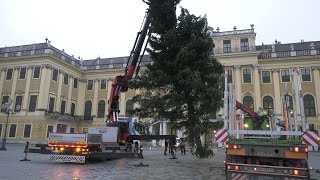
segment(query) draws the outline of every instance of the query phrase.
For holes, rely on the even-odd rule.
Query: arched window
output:
[[[126,106],[126,116],[130,116],[132,113],[131,112],[134,108],[133,107],[134,103],[133,103],[132,99],[128,100],[127,99]]]
[[[265,96],[263,99],[263,109],[267,111],[266,112],[270,115],[273,113],[274,109],[273,98],[270,96]]]
[[[102,118],[100,117],[104,117],[105,113],[105,101],[104,100],[100,100],[98,103],[98,112],[97,117]]]
[[[84,116],[84,120],[91,120],[91,114],[92,106],[92,102],[89,100],[85,102],[85,109]]]
[[[254,105],[253,98],[250,96],[245,96],[243,99],[243,104],[253,110],[254,110]]]
[[[315,106],[315,102],[313,96],[308,94],[303,97],[304,104],[305,116],[308,117],[312,116],[316,116]]]

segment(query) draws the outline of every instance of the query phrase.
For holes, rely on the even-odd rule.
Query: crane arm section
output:
[[[119,97],[121,92],[126,92],[128,89],[128,82],[132,79],[133,75],[136,70],[137,64],[140,56],[141,50],[145,41],[149,29],[150,21],[148,17],[149,13],[147,11],[141,31],[138,33],[137,38],[134,44],[134,46],[128,60],[127,66],[125,70],[125,75],[121,76],[116,76],[113,81],[109,98],[108,105],[108,119],[111,124],[116,125],[117,118],[120,111],[119,106]]]
[[[246,113],[251,117],[253,121],[254,127],[257,130],[261,130],[261,124],[263,123],[263,119],[259,114],[255,112],[251,109],[248,107],[237,101],[236,102],[236,109],[239,109]]]
[[[241,110],[249,115],[250,117],[255,118],[260,115],[258,115],[258,114],[248,107],[237,101],[236,102],[236,108]]]

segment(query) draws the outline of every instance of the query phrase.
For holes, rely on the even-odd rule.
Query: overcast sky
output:
[[[114,57],[127,56],[132,48],[137,32],[140,28],[147,6],[140,0],[50,0],[0,0],[0,47],[21,45],[45,42],[45,38],[48,37],[52,45],[59,49],[64,49],[68,54],[87,59]],[[200,16],[207,15],[209,25],[215,28],[219,27],[221,32],[231,30],[235,26],[239,29],[245,29],[250,28],[250,24],[254,24],[255,32],[257,33],[256,44],[268,44],[273,43],[275,39],[284,43],[300,42],[303,38],[306,41],[315,41],[320,40],[319,8],[320,4],[320,0],[182,0],[179,6],[183,7],[188,9],[190,13]],[[177,8],[178,14],[180,13],[180,8]]]

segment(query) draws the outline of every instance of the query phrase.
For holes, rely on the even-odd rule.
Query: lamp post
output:
[[[6,114],[7,120],[6,118],[6,123],[5,127],[4,136],[2,142],[2,144],[0,150],[7,150],[6,146],[6,142],[7,130],[8,122],[10,114],[13,114],[13,112],[10,112],[10,107],[12,103],[12,101],[10,98],[9,101],[6,103],[1,105],[1,109],[2,109],[4,114]],[[20,111],[18,110],[20,110],[20,105],[17,105],[16,110]]]

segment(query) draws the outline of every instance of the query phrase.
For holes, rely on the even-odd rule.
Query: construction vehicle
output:
[[[48,146],[52,148],[52,152],[50,155],[50,160],[54,162],[65,162],[84,163],[90,160],[96,160],[94,159],[102,160],[118,158],[128,158],[139,157],[138,152],[132,153],[131,151],[127,152],[126,149],[121,149],[117,141],[118,131],[118,127],[105,127],[103,128],[89,128],[88,133],[50,133],[48,140]]]
[[[131,148],[134,141],[143,140],[148,140],[155,139],[153,140],[166,139],[175,139],[175,135],[140,135],[136,133],[133,127],[133,123],[132,118],[119,117],[120,108],[119,110],[119,101],[120,93],[127,92],[128,90],[128,83],[133,77],[134,73],[138,73],[143,55],[146,49],[148,42],[145,42],[146,38],[150,33],[149,25],[150,24],[149,14],[147,10],[141,30],[138,33],[133,47],[127,62],[124,75],[120,75],[115,77],[112,84],[110,95],[108,102],[108,114],[106,122],[107,127],[98,131],[91,131],[90,128],[88,134],[51,134],[49,138],[49,146],[53,147],[53,150],[56,150],[58,154],[54,155],[51,155],[51,160],[61,161],[65,161],[66,157],[70,161],[75,160],[82,163],[87,159],[93,159],[97,158],[99,159],[114,158],[137,157],[137,151],[132,152]],[[70,144],[64,144],[58,141],[54,144],[56,135],[67,139],[68,142],[73,142]],[[105,133],[112,138],[111,142],[104,140]],[[69,136],[79,140],[68,139]],[[101,132],[106,130],[106,133]],[[140,54],[142,50],[142,55]],[[100,139],[101,133],[102,137]],[[142,49],[144,45],[144,49]]]
[[[262,116],[236,101],[236,108],[242,110],[252,116],[248,119],[255,123],[254,127],[253,125],[254,130],[247,130],[251,127],[244,127],[245,130],[228,130],[229,135],[233,134],[237,134],[238,139],[233,136],[229,136],[229,139],[226,143],[226,159],[225,163],[226,179],[231,180],[245,180],[268,179],[272,180],[301,179],[301,180],[310,179],[310,173],[307,160],[308,158],[308,146],[302,143],[301,136],[303,133],[299,131],[270,131],[272,128],[260,127],[268,125],[269,121],[269,116]],[[239,134],[243,134],[244,136],[239,136]]]
[[[277,140],[241,139],[235,139],[233,140],[229,140],[226,145],[226,161],[225,165],[226,173],[226,178],[231,180],[244,179],[250,180],[263,179],[282,180],[289,179],[310,179],[309,169],[307,161],[308,157],[308,148],[300,141]]]
[[[229,134],[237,134],[239,138],[237,139],[233,136],[229,136],[229,141],[226,142],[226,159],[225,163],[226,179],[231,180],[246,180],[267,179],[274,180],[297,179],[310,179],[309,169],[307,160],[308,158],[308,147],[300,141],[301,132],[291,131],[271,131],[270,117],[266,116],[265,113],[257,113],[247,107],[236,101],[236,108],[242,110],[251,116],[249,117],[245,117],[244,120],[245,125],[243,130],[228,131]],[[251,129],[250,125],[250,120],[254,126]],[[239,134],[243,134],[243,136],[239,136]]]
[[[176,137],[173,135],[140,135],[136,133],[134,127],[133,122],[134,122],[133,118],[127,117],[119,117],[118,122],[118,126],[112,127],[92,127],[88,129],[88,133],[50,133],[48,140],[48,145],[52,150],[47,154],[50,154],[50,161],[55,162],[62,162],[85,163],[89,161],[96,160],[102,161],[104,160],[122,158],[137,158],[142,157],[142,149],[133,150],[134,141],[146,140],[155,139],[172,139]],[[126,135],[126,142],[119,141],[119,135]]]
[[[302,125],[302,131],[298,131],[296,119],[294,123],[294,131],[291,131],[290,121],[288,119],[288,99],[283,98],[283,112],[285,125],[280,128],[275,126],[279,124],[274,116],[269,117],[263,111],[255,112],[250,108],[235,100],[231,83],[228,90],[227,72],[225,72],[225,95],[224,108],[225,122],[224,129],[219,131],[218,138],[222,142],[226,142],[226,152],[225,169],[226,179],[231,180],[286,180],[297,179],[301,180],[310,179],[310,171],[308,165],[308,145],[313,144],[319,144],[319,139],[316,133],[311,132],[307,132],[303,116],[301,117]],[[239,109],[248,115],[238,122],[234,111]],[[297,69],[298,77],[298,85],[299,93],[301,93],[301,84],[299,84],[299,72]],[[303,103],[300,103],[300,108],[303,108]],[[299,96],[301,102],[302,96]],[[295,102],[292,103],[295,107]],[[297,108],[293,107],[294,111]],[[286,131],[281,131],[282,128]]]
[[[50,156],[50,161],[70,162],[83,163],[91,159],[107,159],[143,156],[136,151],[130,150],[134,141],[147,140],[176,139],[175,135],[140,135],[135,132],[133,118],[119,117],[119,99],[120,93],[128,91],[128,83],[133,77],[134,73],[138,73],[143,55],[146,49],[148,42],[145,43],[146,37],[151,34],[149,26],[150,24],[149,13],[147,12],[141,29],[138,33],[133,48],[127,61],[127,65],[125,69],[125,74],[114,78],[110,94],[110,98],[108,102],[108,116],[106,122],[107,128],[89,128],[89,132],[85,134],[52,133],[49,135],[48,146],[52,148]],[[33,152],[44,152],[37,150],[33,150]],[[145,49],[142,52],[143,45]],[[138,152],[142,152],[142,145],[140,151]]]

